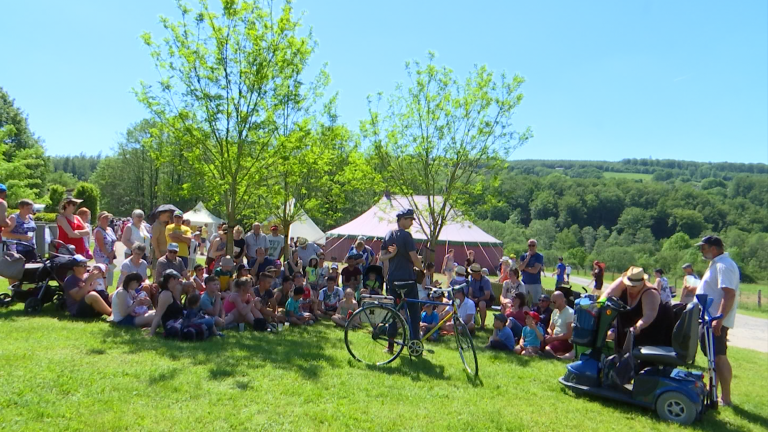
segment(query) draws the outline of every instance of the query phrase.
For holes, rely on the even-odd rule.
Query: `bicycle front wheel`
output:
[[[466,325],[461,319],[454,316],[454,332],[456,339],[457,347],[460,357],[467,372],[474,376],[478,376],[479,372],[478,367],[478,363],[475,349],[472,337]]]
[[[371,304],[358,309],[347,322],[345,328],[345,344],[350,355],[356,360],[367,364],[379,366],[389,364],[400,355],[407,343],[407,325],[401,314],[391,307],[378,304]]]

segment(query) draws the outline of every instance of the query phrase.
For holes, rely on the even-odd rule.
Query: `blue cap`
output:
[[[399,220],[403,218],[409,218],[414,219],[415,215],[413,209],[409,208],[401,210],[396,214],[397,219]]]
[[[0,184],[0,192],[7,192],[7,188],[4,184]]]

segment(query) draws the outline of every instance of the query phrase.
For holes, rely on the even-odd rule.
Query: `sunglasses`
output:
[[[178,254],[178,251],[170,251],[170,250],[166,253],[171,254]]]

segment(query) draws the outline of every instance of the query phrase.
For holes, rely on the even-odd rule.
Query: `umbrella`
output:
[[[177,207],[171,204],[164,204],[157,207],[146,219],[147,223],[154,224],[159,213],[168,212],[175,212],[180,210]]]

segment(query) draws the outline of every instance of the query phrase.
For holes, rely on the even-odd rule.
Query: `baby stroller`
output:
[[[363,289],[368,290],[368,295],[382,295],[384,283],[383,268],[378,265],[370,265],[365,271],[363,277]],[[375,275],[375,279],[370,284],[369,281],[371,273]],[[359,291],[358,296],[359,298]]]
[[[561,285],[557,287],[556,286],[555,291],[559,291],[562,292],[566,300],[568,306],[573,309],[576,301],[577,300],[587,294],[587,290],[583,287],[581,288],[584,292],[584,294],[579,293],[578,291],[574,291],[570,285]],[[534,301],[538,301],[538,299],[534,299]]]
[[[25,313],[38,313],[46,303],[54,303],[58,309],[63,310],[66,306],[64,298],[63,283],[66,278],[72,271],[77,262],[74,257],[75,253],[62,242],[55,240],[53,246],[58,253],[50,253],[48,259],[41,259],[36,262],[25,262],[24,258],[14,252],[5,252],[0,265],[0,276],[16,280],[18,280],[8,288],[11,293],[0,293],[0,307],[7,307],[16,302],[23,302]],[[6,240],[2,242],[6,245],[12,240]]]

